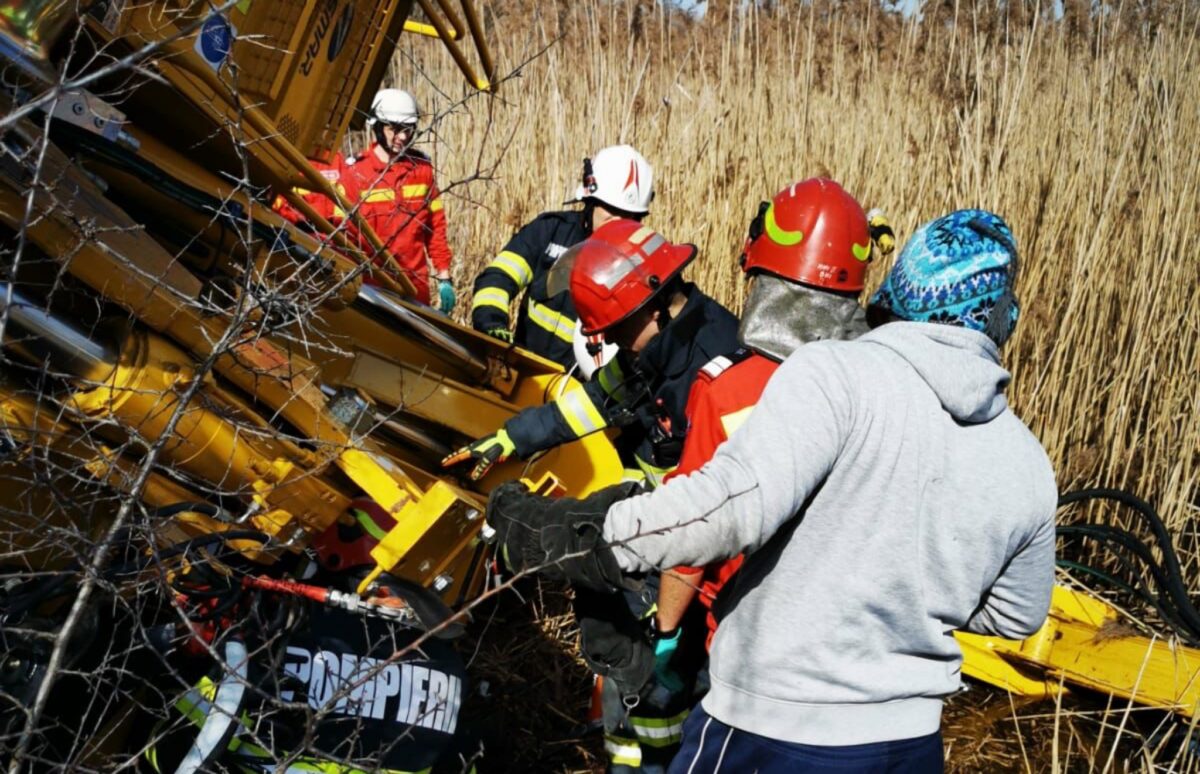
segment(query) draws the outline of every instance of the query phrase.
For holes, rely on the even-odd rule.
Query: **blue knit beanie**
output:
[[[1012,334],[1019,312],[1014,286],[1018,267],[1016,243],[1009,226],[999,216],[983,210],[971,209],[957,211],[922,225],[905,245],[894,265],[870,303],[904,320],[934,322],[960,326],[984,332],[999,346]]]

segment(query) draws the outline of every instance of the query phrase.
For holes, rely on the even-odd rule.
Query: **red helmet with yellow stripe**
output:
[[[777,193],[771,202],[763,202],[751,225],[742,258],[742,267],[745,272],[762,271],[793,281],[829,290],[857,292],[863,289],[867,264],[871,257],[871,241],[867,218],[860,204],[837,183],[826,178],[814,178],[792,184]]]
[[[689,244],[672,244],[652,229],[635,220],[619,219],[605,224],[596,230],[589,239],[574,246],[558,259],[548,278],[547,290],[550,295],[569,289],[585,335],[600,333],[620,323],[642,308],[675,278],[696,255],[696,247]]]

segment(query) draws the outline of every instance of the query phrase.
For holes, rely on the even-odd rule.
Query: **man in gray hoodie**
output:
[[[1049,462],[1038,441],[1008,407],[1004,393],[1011,376],[1000,366],[998,350],[1016,325],[1016,247],[1008,226],[992,213],[964,209],[925,225],[910,239],[871,305],[876,329],[854,341],[803,345],[780,366],[748,420],[703,468],[642,496],[616,500],[608,489],[585,501],[540,502],[508,485],[494,493],[488,512],[511,565],[598,586],[625,584],[624,576],[663,567],[705,564],[744,552],[746,563],[716,604],[720,623],[710,655],[711,690],[685,724],[683,748],[671,771],[940,771],[942,699],[959,686],[962,655],[952,635],[956,629],[1020,639],[1038,630],[1047,612],[1053,583],[1055,483]]]

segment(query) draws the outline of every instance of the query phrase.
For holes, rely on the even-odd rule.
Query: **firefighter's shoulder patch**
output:
[[[741,348],[728,355],[721,355],[714,358],[704,365],[699,372],[699,376],[707,381],[713,381],[730,368],[744,360],[752,354],[748,348]]]

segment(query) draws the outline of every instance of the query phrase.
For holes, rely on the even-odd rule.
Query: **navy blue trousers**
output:
[[[714,774],[718,772],[772,774],[814,774],[821,771],[839,774],[939,774],[943,771],[943,751],[940,731],[919,738],[849,746],[815,746],[778,741],[732,728],[707,714],[698,704],[692,711],[684,725],[682,747],[670,766],[669,774]]]

